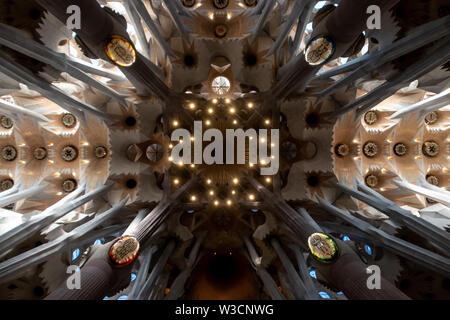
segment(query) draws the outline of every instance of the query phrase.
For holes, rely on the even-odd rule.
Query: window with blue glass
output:
[[[371,247],[370,246],[366,244],[364,247],[364,249],[367,255],[372,256],[373,252]]]
[[[79,248],[75,249],[72,253],[72,261],[74,261],[80,256],[81,250]]]
[[[322,291],[318,293],[321,298],[324,299],[330,299],[330,295],[326,292],[325,292]]]

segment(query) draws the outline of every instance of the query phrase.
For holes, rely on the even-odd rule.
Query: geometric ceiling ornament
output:
[[[66,113],[62,116],[61,120],[64,126],[68,128],[73,128],[76,126],[77,120],[75,116],[71,114],[67,113]]]
[[[379,149],[378,145],[374,142],[372,141],[368,141],[370,142],[366,142],[363,147],[363,152],[365,156],[370,158],[374,157],[378,154],[379,150]]]
[[[1,191],[5,191],[11,189],[14,185],[14,181],[11,179],[5,179],[0,181],[0,189]]]
[[[75,160],[78,156],[78,149],[74,146],[65,146],[61,151],[61,156],[64,161],[70,162]]]
[[[6,129],[11,129],[13,127],[13,123],[11,119],[9,117],[1,116],[0,118],[1,126]]]
[[[8,161],[12,161],[16,159],[17,157],[17,150],[14,146],[10,145],[6,146],[1,149],[1,153],[4,160]]]
[[[440,150],[439,144],[437,142],[433,141],[425,141],[422,146],[422,151],[425,156],[430,157],[435,157],[439,154]]]
[[[394,153],[398,156],[402,156],[406,155],[408,150],[407,146],[403,143],[398,143],[394,145]]]
[[[107,156],[108,152],[106,148],[102,146],[97,146],[94,150],[94,151],[96,157],[102,159],[100,158],[105,158]]]
[[[36,160],[44,160],[47,156],[47,152],[45,148],[37,148],[33,151],[33,155]]]
[[[76,180],[72,179],[68,179],[64,181],[63,180],[62,187],[63,191],[69,193],[75,190],[77,186],[77,184]]]
[[[368,111],[364,116],[364,121],[369,125],[371,125],[375,123],[378,119],[377,113],[374,111]]]

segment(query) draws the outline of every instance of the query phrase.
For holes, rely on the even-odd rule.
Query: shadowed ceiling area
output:
[[[216,254],[210,253],[201,259],[191,279],[192,282],[189,287],[186,295],[187,299],[200,300],[256,300],[260,298],[259,288],[252,268],[246,258],[238,254],[231,253]]]

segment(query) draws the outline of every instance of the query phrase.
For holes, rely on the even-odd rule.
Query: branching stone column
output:
[[[450,89],[448,89],[432,97],[412,105],[403,108],[397,111],[388,118],[393,119],[400,119],[404,118],[414,112],[419,112],[423,115],[430,112],[435,111],[449,104],[450,98]]]
[[[172,17],[174,23],[176,27],[180,33],[183,40],[188,44],[190,43],[188,31],[186,25],[182,22],[181,17],[178,13],[177,8],[177,6],[173,3],[176,1],[167,0],[163,0],[171,17]]]
[[[99,287],[98,291],[93,290],[91,294],[84,292],[83,286],[80,292],[74,292],[79,290],[68,290],[64,285],[58,289],[58,291],[49,295],[49,299],[55,299],[59,297],[67,299],[101,299],[106,295],[114,294],[125,285],[129,283],[131,268],[139,251],[139,245],[145,243],[159,229],[166,218],[179,204],[179,199],[183,194],[197,179],[194,177],[170,196],[166,195],[156,207],[142,219],[147,211],[141,211],[138,215],[135,222],[139,221],[139,223],[133,223],[127,229],[121,238],[115,240],[107,244],[99,246],[102,248],[95,250],[101,253],[94,254],[87,260],[86,265],[81,268],[81,277],[87,279],[85,288]],[[111,260],[111,254],[112,246],[117,244],[122,241],[130,241],[128,247],[137,246],[134,252],[125,252],[129,249],[120,251],[121,255],[124,255],[125,267],[118,265]],[[152,284],[160,271],[152,270],[153,278],[148,279],[141,290],[136,294],[136,298],[141,299],[147,299],[150,293]],[[173,240],[165,250],[164,257],[167,255],[166,263],[175,246],[175,242]],[[98,281],[102,281],[104,285],[97,284]],[[115,283],[121,284],[118,286],[112,285]],[[128,266],[126,260],[130,261]],[[160,268],[164,267],[165,263]]]
[[[341,289],[349,299],[406,299],[407,297],[399,290],[387,281],[383,280],[386,290],[369,290],[366,283],[368,276],[366,270],[366,266],[362,263],[357,255],[343,242],[333,238],[338,245],[340,254],[335,260],[328,264],[317,261],[316,265],[318,270],[328,281],[336,287]],[[321,231],[313,227],[292,208],[281,199],[275,196],[257,181],[249,176],[248,180],[262,196],[273,213],[290,228],[301,243],[308,243],[308,238],[313,234]],[[332,270],[342,268],[342,270],[331,272]],[[345,263],[341,259],[346,256]]]
[[[126,107],[125,96],[117,92],[100,81],[74,66],[70,62],[66,55],[62,53],[57,53],[36,41],[23,36],[20,30],[4,24],[0,24],[0,44],[8,47],[16,51],[26,55],[41,62],[49,65],[61,72],[65,72],[79,80],[103,93],[107,96],[119,102]],[[88,112],[96,108],[90,105],[90,108],[85,108]],[[45,91],[40,90],[43,95]],[[102,112],[96,110],[97,114]],[[106,114],[104,118],[108,118]]]
[[[176,210],[179,205],[179,199],[183,196],[184,192],[190,188],[196,181],[196,177],[193,178],[180,187],[176,192],[169,196],[163,198],[157,206],[138,224],[129,229],[127,229],[128,235],[134,236],[140,243],[148,236],[154,233],[158,229],[168,216],[174,210]]]
[[[80,289],[69,289],[65,281],[54,291],[49,294],[45,299],[48,300],[101,300],[106,296],[111,296],[115,294],[120,290],[124,289],[129,283],[132,264],[126,266],[122,268],[115,268],[108,258],[108,253],[110,248],[116,241],[116,239],[104,245],[95,246],[89,259],[86,263],[80,270]]]
[[[340,88],[350,85],[359,79],[376,70],[386,64],[398,58],[433,42],[450,34],[450,17],[447,16],[419,26],[408,32],[408,35],[396,41],[391,44],[339,66],[322,72],[316,75],[315,79],[325,80],[340,74],[347,73],[347,75],[317,93],[318,96],[327,96]],[[401,109],[389,117],[391,119],[398,119],[412,111],[411,110],[416,108],[416,104]],[[435,101],[433,98],[427,99],[425,104],[421,102],[417,104],[424,108],[428,108],[432,104],[442,102],[437,94]]]
[[[433,271],[440,273],[447,277],[450,276],[450,259],[393,236],[381,230],[362,220],[361,220],[334,206],[327,201],[319,198],[319,205],[324,209],[330,213],[349,223],[365,233],[369,239],[391,251],[426,268],[432,268]]]
[[[297,209],[299,213],[306,222],[311,225],[319,232],[323,232],[321,228],[317,223],[310,215],[306,210],[306,209],[299,207],[301,208],[297,208]]]
[[[8,102],[4,100],[0,100],[0,109],[2,113],[7,115],[13,118],[14,119],[21,119],[24,117],[28,117],[28,118],[38,122],[49,122],[50,120],[43,115],[39,113],[25,108]]]
[[[395,180],[392,182],[398,186],[398,187],[406,189],[416,194],[420,194],[433,200],[441,203],[450,208],[450,192],[443,189],[427,188],[423,186],[419,186],[406,181]],[[450,240],[450,234],[449,236],[449,242]]]
[[[291,246],[290,246],[294,253],[295,254],[300,273],[302,279],[304,284],[308,291],[309,292],[316,294],[316,287],[310,275],[309,274],[306,262],[301,251],[297,246],[293,245]]]
[[[51,241],[41,245],[0,263],[0,283],[16,278],[22,273],[31,267],[45,261],[49,257],[59,253],[65,247],[84,236],[96,227],[121,212],[128,198],[127,198],[122,201],[110,209],[96,216],[96,217],[71,231]]]
[[[185,287],[186,282],[189,278],[196,264],[200,248],[202,243],[206,236],[206,232],[198,237],[196,241],[194,246],[190,252],[186,267],[177,277],[173,282],[170,292],[165,298],[165,300],[175,300],[179,298],[183,294]]]
[[[414,61],[406,70],[396,73],[389,77],[387,81],[371,91],[340,108],[332,114],[333,118],[354,110],[356,111],[356,116],[359,116],[369,109],[377,105],[389,97],[412,81],[423,76],[446,63],[450,58],[450,42],[449,44],[446,37],[437,41],[429,50],[433,50],[424,56],[424,57]]]
[[[277,286],[275,282],[271,276],[267,271],[261,264],[261,259],[258,255],[253,245],[249,239],[245,237],[244,240],[245,244],[246,244],[249,255],[250,261],[252,265],[255,269],[257,274],[260,278],[272,299],[275,300],[285,300],[285,298],[280,291]]]
[[[67,8],[72,5],[80,6],[81,14],[82,28],[73,30],[77,33],[77,37],[92,54],[103,60],[115,63],[142,94],[152,93],[163,101],[174,95],[174,94],[152,69],[152,62],[135,50],[124,26],[109,14],[107,10],[101,7],[97,1],[83,0],[38,0],[42,5],[62,22],[65,23],[69,17],[67,13]],[[107,55],[106,48],[113,36],[119,36],[130,46],[129,50],[133,52],[135,56],[131,64],[124,65],[118,64]]]
[[[258,21],[254,27],[254,28],[251,35],[251,42],[254,42],[261,31],[264,27],[270,14],[272,10],[276,4],[277,0],[266,0],[263,5],[262,12],[259,17]]]
[[[247,179],[250,183],[256,190],[260,194],[266,205],[268,209],[292,230],[300,242],[306,243],[309,236],[314,233],[319,231],[314,226],[310,224],[297,212],[290,206],[280,197],[274,194],[255,179],[252,177],[247,177]]]
[[[288,36],[296,21],[298,21],[299,23],[297,31],[295,35],[297,45],[301,40],[304,30],[304,26],[306,22],[307,13],[313,8],[313,3],[316,1],[310,0],[306,0],[304,1],[296,1],[287,20],[284,24],[274,43],[268,52],[267,56],[271,55],[277,52]],[[303,16],[303,20],[301,22],[298,18]]]
[[[138,41],[139,42],[141,47],[144,52],[145,57],[149,59],[151,58],[150,47],[145,34],[141,21],[141,19],[137,11],[134,7],[130,0],[123,0],[123,4],[130,18],[131,22],[135,29]]]
[[[297,299],[313,299],[313,293],[308,291],[305,285],[299,276],[289,258],[277,239],[271,238],[271,243],[273,247],[277,253],[283,266],[286,271],[295,295]]]
[[[18,201],[32,197],[42,193],[46,188],[47,188],[48,184],[42,184],[44,185],[39,185],[25,189],[13,194],[6,195],[5,197],[1,198],[0,199],[0,207],[4,207],[14,203]],[[8,193],[9,190],[5,191]]]
[[[157,250],[157,246],[152,246],[154,247],[150,247],[144,251],[141,255],[142,261],[133,286],[128,295],[128,300],[134,300],[139,291],[141,290],[145,282],[149,270],[153,255]]]
[[[144,4],[141,0],[125,0],[125,2],[129,4],[131,10],[139,14],[142,19],[155,40],[162,49],[166,54],[172,57],[176,57],[176,56],[172,49],[168,44],[165,38],[163,37],[154,21],[152,19]]]
[[[15,193],[19,190],[19,186],[18,185],[14,185],[13,187],[7,190],[0,192],[0,199],[2,199]]]
[[[158,276],[150,292],[149,296],[147,300],[159,300],[163,299],[165,294],[165,290],[167,287],[170,275],[170,271],[166,270],[164,270],[160,276]]]
[[[353,44],[358,37],[366,27],[366,15],[367,7],[371,5],[378,5],[382,7],[388,1],[378,0],[362,0],[356,2],[352,0],[342,0],[337,8],[322,20],[312,33],[311,38],[311,43],[318,36],[325,36],[332,40],[330,55],[327,59],[335,59],[343,55]],[[322,67],[322,63],[312,64],[308,62],[304,54],[300,54],[292,59],[287,68],[284,68],[283,73],[278,82],[271,90],[270,96],[274,96],[280,99],[284,99],[292,93],[297,91],[301,92],[314,76],[318,70]]]
[[[359,190],[355,190],[343,184],[337,184],[337,187],[351,196],[371,206],[390,217],[393,221],[406,226],[411,230],[430,240],[448,252],[450,251],[450,234],[427,221],[419,217],[414,216],[411,212],[401,208],[393,202],[384,197],[361,183],[357,184]]]
[[[170,240],[166,247],[164,249],[159,259],[153,268],[149,276],[140,290],[136,296],[136,300],[146,300],[148,299],[155,281],[161,273],[166,265],[168,260],[172,254],[176,246],[176,242],[174,240]]]
[[[40,214],[33,217],[28,221],[16,227],[0,236],[0,258],[9,249],[21,243],[33,235],[39,230],[40,230],[74,210],[78,208],[86,203],[104,193],[112,187],[112,185],[106,185],[98,188],[77,199],[75,199],[80,193],[84,191],[84,185],[71,193],[64,198],[48,208]]]
[[[369,289],[367,283],[368,278],[370,274],[367,270],[365,265],[356,256],[349,254],[344,254],[332,265],[330,272],[331,277],[335,282],[338,288],[342,290],[349,299],[356,300],[408,300],[410,299],[391,283],[382,277],[380,280],[380,289]]]

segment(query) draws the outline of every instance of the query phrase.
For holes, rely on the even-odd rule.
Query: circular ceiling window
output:
[[[216,94],[221,95],[225,94],[226,93],[230,90],[231,86],[231,84],[227,77],[221,76],[217,76],[212,82],[212,89]]]

